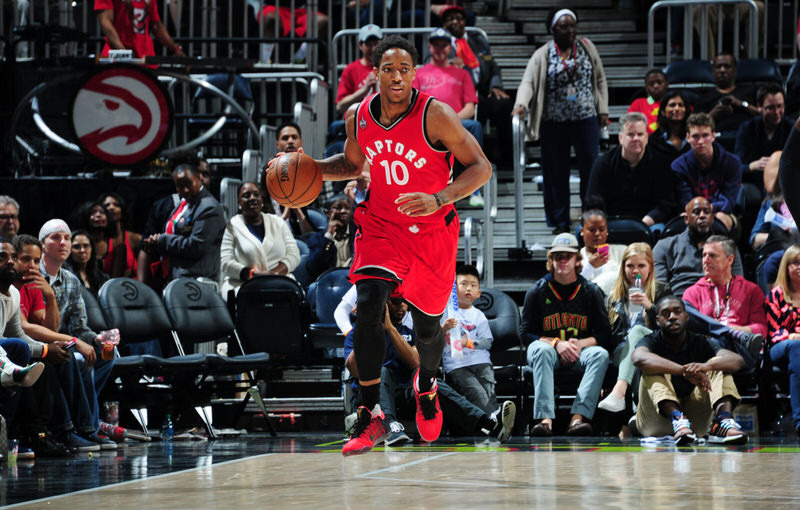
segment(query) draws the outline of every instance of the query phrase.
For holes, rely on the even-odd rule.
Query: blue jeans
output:
[[[53,394],[53,414],[50,428],[54,431],[68,431],[74,429],[80,432],[92,432],[97,429],[93,427],[93,408],[88,397],[86,389],[86,380],[91,377],[92,368],[86,367],[83,357],[76,353],[71,356],[69,361],[57,365],[56,369],[58,376],[60,391]]]
[[[105,360],[101,359],[101,351],[99,347],[94,347],[97,354],[96,363],[91,367],[86,366],[83,356],[78,353],[74,356],[79,362],[82,383],[90,411],[90,423],[94,432],[99,428],[99,406],[98,397],[105,385],[111,373],[114,363],[114,359],[110,360]]]
[[[533,371],[534,393],[534,408],[533,415],[534,419],[555,418],[554,370],[560,367],[560,359],[555,348],[547,343],[538,340],[529,344],[527,352],[527,360]],[[577,391],[576,397],[571,409],[571,414],[579,414],[588,419],[592,418],[596,408],[605,373],[609,363],[609,354],[605,349],[599,346],[593,346],[582,349],[578,361],[569,368],[574,371],[584,373]]]
[[[476,120],[470,119],[462,119],[461,122],[463,127],[474,136],[480,146],[483,147],[483,133],[482,124]]]
[[[544,202],[547,225],[551,227],[570,226],[570,147],[574,147],[577,158],[580,176],[580,198],[584,201],[590,173],[599,151],[599,127],[597,117],[593,116],[581,120],[566,122],[542,121],[540,131],[541,158],[543,177]]]
[[[13,363],[21,367],[27,366],[30,361],[30,349],[24,341],[18,338],[5,338],[0,341],[0,345],[6,352],[7,358]],[[0,413],[5,418],[7,426],[7,430],[9,430],[14,420],[20,399],[20,392],[17,391],[5,398],[0,399]]]
[[[727,349],[741,355],[745,362],[742,372],[752,371],[757,366],[757,359],[754,359],[748,350],[743,347],[739,342],[731,341],[729,335],[732,330],[730,327],[702,313],[691,305],[683,301],[689,317],[688,327],[690,331],[710,336],[719,347]]]
[[[788,370],[790,385],[790,399],[795,427],[800,426],[800,341],[792,339],[787,339],[770,346],[769,353],[771,359],[774,364]]]

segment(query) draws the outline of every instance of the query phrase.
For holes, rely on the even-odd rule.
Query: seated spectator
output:
[[[97,14],[98,23],[105,37],[105,43],[100,56],[107,57],[111,49],[131,49],[135,57],[155,56],[155,48],[150,33],[169,51],[176,56],[186,56],[180,46],[174,42],[160,17],[158,5],[156,0],[136,4],[135,9],[132,3],[118,0],[94,0],[94,9]]]
[[[716,86],[697,100],[696,111],[708,113],[722,135],[735,135],[741,125],[760,113],[755,101],[754,90],[750,86],[736,86],[736,59],[731,53],[720,53],[714,57],[712,64],[712,74]]]
[[[361,57],[347,65],[341,75],[338,84],[336,99],[336,112],[342,117],[349,106],[362,100],[370,94],[377,92],[377,77],[374,71],[373,54],[375,46],[384,37],[381,28],[374,24],[368,24],[361,27],[358,34],[359,49],[361,53]],[[344,129],[344,121],[338,121],[341,125],[341,129]]]
[[[753,249],[757,251],[757,256],[761,258],[770,252],[761,250],[762,246],[767,250],[776,251],[793,243],[797,238],[797,226],[785,202],[779,180],[772,178],[773,183],[769,189],[759,211],[749,239]],[[764,181],[766,186],[768,175],[773,173],[768,169],[778,167],[782,151],[776,151],[768,160],[767,167],[765,167]]]
[[[760,87],[757,92],[757,104],[760,110],[760,115],[745,122],[741,125],[737,133],[735,151],[743,166],[743,172],[764,170],[770,157],[774,152],[782,150],[791,131],[794,120],[784,116],[785,107],[784,94],[782,87],[776,84],[768,84]]]
[[[137,273],[137,253],[142,239],[142,235],[129,230],[129,213],[125,200],[119,195],[115,193],[105,193],[97,199],[103,205],[113,218],[116,225],[116,230],[113,237],[108,239],[108,249],[103,261],[102,270],[113,278],[120,277],[135,277]]]
[[[660,107],[660,103],[669,87],[669,83],[665,74],[661,69],[650,69],[645,76],[645,88],[646,96],[635,99],[628,109],[628,113],[637,112],[642,113],[646,118],[646,127],[647,135],[651,134],[659,128],[658,117]]]
[[[593,164],[587,191],[590,200],[595,196],[602,197],[608,214],[630,216],[639,219],[650,227],[665,223],[673,214],[675,209],[673,176],[667,163],[653,151],[648,148],[648,139],[646,133],[646,117],[638,112],[625,114],[620,120],[619,146],[601,155]]]
[[[290,275],[300,260],[300,253],[295,240],[286,222],[274,214],[264,214],[263,209],[264,196],[256,183],[247,181],[238,188],[239,212],[230,219],[224,231],[220,253],[222,276],[221,294],[227,297],[229,290],[238,290],[239,286],[251,277],[270,274]]]
[[[0,195],[0,241],[12,242],[14,238],[19,232],[19,205],[15,199],[7,195]]]
[[[714,207],[715,217],[721,221],[729,231],[733,228],[735,219],[733,213],[741,183],[741,163],[737,157],[724,149],[715,139],[714,120],[707,114],[699,113],[690,115],[687,121],[688,131],[687,138],[692,150],[672,161],[672,169],[675,174],[679,207],[685,207],[693,197],[702,196],[709,200]]]
[[[478,96],[478,121],[483,123],[490,119],[497,132],[496,161],[506,166],[513,166],[513,136],[511,130],[511,114],[513,103],[504,89],[500,68],[491,53],[488,39],[479,33],[466,34],[466,14],[464,8],[458,5],[449,5],[442,13],[443,26],[451,35],[451,43],[450,62],[457,67],[467,69],[473,79]]]
[[[680,297],[688,287],[692,285],[703,276],[702,250],[706,241],[712,233],[713,215],[713,207],[708,200],[700,196],[693,199],[686,205],[684,218],[687,228],[680,234],[659,240],[653,250],[656,275],[657,279],[668,284],[673,292]],[[732,270],[735,275],[743,275],[743,270],[740,255],[736,249]]]
[[[305,5],[294,9],[282,6],[276,6],[277,2],[265,2],[257,17],[260,25],[261,35],[266,38],[283,37],[290,37],[305,38],[307,32],[309,15]],[[261,63],[271,63],[273,59],[273,52],[277,45],[276,43],[262,43],[260,57]],[[328,16],[321,12],[316,12],[316,20],[319,35],[323,35],[328,22]],[[298,43],[293,60],[301,62],[305,60],[307,43]],[[275,61],[280,60],[275,57]]]
[[[181,202],[172,212],[163,233],[152,234],[144,240],[145,248],[161,258],[158,267],[150,267],[153,273],[158,272],[164,280],[186,277],[196,278],[214,285],[218,283],[220,263],[219,249],[225,226],[224,214],[219,203],[203,185],[197,169],[198,157],[190,153],[181,153],[171,159],[170,163],[176,188],[181,198]]]
[[[103,262],[109,252],[109,247],[117,230],[117,223],[113,216],[105,207],[102,203],[89,201],[82,204],[70,217],[70,223],[76,226],[76,229],[89,232],[94,242],[92,252],[94,257],[99,265],[103,267]]]
[[[453,65],[449,58],[451,50],[451,34],[443,28],[436,28],[429,36],[428,49],[431,55],[431,62],[417,69],[413,84],[416,89],[429,94],[452,108],[456,113],[465,129],[475,137],[479,145],[483,146],[483,129],[481,123],[474,119],[478,98],[471,75],[464,69]],[[483,206],[483,199],[478,189],[470,198],[470,206]],[[463,165],[457,161],[453,171],[456,177],[463,169]]]
[[[387,446],[410,440],[399,420],[402,410],[414,408],[414,396],[411,384],[412,375],[419,367],[419,355],[416,348],[413,329],[403,325],[403,319],[407,314],[407,303],[401,298],[390,298],[387,304],[383,326],[385,333],[386,348],[384,362],[381,373],[380,403],[370,410],[362,406],[358,407],[358,414],[383,415],[382,430],[374,432],[383,435]],[[505,406],[503,415],[488,414],[454,390],[443,381],[437,381],[439,398],[444,420],[452,430],[461,431],[471,434],[479,432],[495,435],[503,442],[510,437],[515,417],[515,409],[511,406]],[[344,347],[345,365],[353,377],[357,378],[359,374],[353,351],[353,331],[346,336]],[[372,448],[359,441],[361,430],[356,430],[343,450],[346,455],[365,453]],[[359,404],[358,385],[353,384],[355,404]],[[359,423],[376,423],[369,420],[359,419]]]
[[[64,267],[78,277],[82,284],[96,296],[102,284],[109,279],[109,275],[103,272],[100,268],[100,264],[93,256],[93,242],[89,233],[83,230],[76,230],[72,232],[72,238],[71,253]]]
[[[800,433],[800,377],[800,348],[800,295],[800,246],[794,245],[786,250],[781,260],[775,285],[767,297],[765,306],[767,318],[769,354],[771,361],[776,365],[788,371],[790,378],[790,398],[795,429]]]
[[[648,137],[648,151],[652,151],[655,157],[666,163],[671,164],[674,159],[690,150],[687,135],[688,130],[686,121],[692,110],[692,105],[684,91],[676,90],[667,90],[661,101],[657,118],[658,129]]]
[[[294,236],[297,237],[315,230],[307,216],[305,208],[295,208],[283,207],[271,198],[265,202],[265,210],[268,212],[274,212],[282,217],[289,225]],[[303,145],[302,136],[300,128],[296,123],[290,121],[279,126],[277,133],[276,148],[278,153],[287,153],[296,152],[302,149]],[[330,195],[326,190],[326,183],[323,183],[323,188],[321,195]],[[262,189],[266,189],[266,185],[262,180]]]
[[[555,237],[548,253],[547,268],[548,274],[533,285],[526,293],[523,306],[520,336],[527,347],[527,362],[532,367],[534,390],[533,418],[540,421],[530,430],[533,436],[552,436],[555,414],[554,369],[565,368],[584,373],[571,410],[572,414],[567,431],[567,435],[592,435],[592,425],[587,421],[593,418],[609,359],[608,349],[611,343],[610,326],[602,292],[597,286],[580,276],[581,260],[577,240],[573,235],[564,233]]]
[[[631,359],[631,354],[641,338],[654,330],[656,321],[655,304],[660,298],[670,294],[669,286],[657,280],[655,276],[652,251],[647,243],[640,242],[631,244],[624,252],[617,280],[608,300],[609,304],[608,310],[611,327],[612,343],[616,346],[613,352],[613,362],[618,368],[618,378],[611,392],[598,404],[598,408],[611,412],[622,412],[625,408],[625,398],[628,389],[638,375]],[[641,278],[641,289],[635,292],[630,292],[637,276]]]
[[[489,353],[493,340],[488,321],[483,312],[471,305],[481,296],[479,276],[477,269],[471,265],[461,265],[456,268],[457,309],[451,299],[443,318],[443,330],[445,334],[446,344],[442,359],[445,373],[450,384],[454,389],[488,414],[499,415],[515,414],[516,410],[514,402],[504,401],[502,407],[498,404],[495,388],[494,370]]]
[[[109,377],[114,364],[114,359],[108,360],[100,359],[100,335],[88,328],[85,306],[80,290],[80,283],[77,277],[62,267],[69,255],[71,244],[71,232],[66,223],[59,219],[51,219],[42,226],[39,233],[39,239],[42,244],[42,258],[39,271],[44,275],[53,289],[60,314],[59,333],[71,336],[76,340],[74,356],[80,364],[80,381],[90,409],[89,421],[82,430],[78,430],[79,436],[67,432],[58,439],[68,447],[91,448],[93,443],[104,449],[116,449],[116,443],[97,435],[99,424],[99,406],[98,397]],[[60,374],[60,378],[65,387],[72,388],[75,384],[75,379],[67,375],[65,368]]]
[[[584,247],[580,249],[581,260],[586,261],[580,273],[583,277],[599,286],[605,295],[609,294],[616,279],[623,253],[625,249],[624,245],[607,245],[608,231],[607,216],[600,208],[592,208],[581,214],[581,225],[580,234],[584,242]]]
[[[325,231],[317,231],[306,240],[310,252],[303,262],[304,268],[308,281],[299,282],[305,287],[315,281],[325,270],[336,267],[349,267],[352,262],[354,237],[355,233],[351,225],[353,204],[350,199],[344,195],[337,195],[329,205],[327,210],[328,224]]]
[[[684,292],[683,297],[690,315],[692,331],[710,335],[722,342],[721,346],[738,353],[742,356],[748,369],[755,368],[767,330],[763,304],[763,294],[757,285],[747,280],[742,276],[734,276],[731,271],[736,249],[734,242],[730,238],[715,235],[708,238],[703,247],[703,266],[704,276]]]
[[[717,345],[707,338],[687,330],[688,315],[681,300],[673,296],[666,296],[657,303],[657,315],[658,331],[644,337],[637,345],[632,355],[634,364],[642,373],[639,389],[639,401],[635,418],[635,429],[643,436],[657,436],[673,435],[676,445],[681,446],[693,443],[697,438],[708,434],[710,443],[742,444],[747,442],[747,437],[732,417],[733,410],[741,399],[731,376],[745,364],[740,356]]]

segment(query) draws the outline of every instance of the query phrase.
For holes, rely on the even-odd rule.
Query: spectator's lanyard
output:
[[[724,308],[722,308],[719,299],[719,295],[718,288],[712,282],[710,278],[707,278],[709,285],[713,287],[715,299],[714,318],[718,320],[721,318],[722,314],[729,310],[730,292],[732,285],[733,278],[729,281],[726,287],[726,294],[723,302]]]
[[[560,49],[557,43],[554,43],[557,49],[558,54],[568,79],[568,83],[574,84],[574,80],[577,72],[578,62],[577,64],[576,46],[575,42],[573,45],[571,56],[574,61],[574,65],[571,74],[567,62],[568,59],[561,57]]]

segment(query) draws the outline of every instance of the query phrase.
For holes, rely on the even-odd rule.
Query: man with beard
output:
[[[680,297],[688,287],[692,285],[703,276],[702,261],[702,252],[704,244],[711,234],[711,228],[714,218],[714,208],[707,199],[701,196],[697,196],[686,203],[684,219],[688,227],[680,234],[660,240],[653,249],[656,276],[658,280],[668,284],[674,293]],[[743,271],[740,254],[736,250],[732,268],[733,274],[742,275]]]

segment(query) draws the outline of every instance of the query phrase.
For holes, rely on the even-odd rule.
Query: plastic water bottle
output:
[[[639,315],[642,311],[642,306],[634,303],[630,300],[630,296],[635,293],[639,293],[643,292],[641,277],[641,275],[636,275],[633,285],[629,289],[629,300],[628,307],[629,313],[631,317],[635,317]]]
[[[600,133],[600,137],[599,144],[600,150],[604,152],[608,151],[610,144],[610,138],[608,126],[606,125],[601,128]]]
[[[162,425],[161,436],[162,440],[172,440],[174,436],[174,426],[170,414],[167,414]]]
[[[463,345],[462,341],[463,335],[463,331],[460,323],[456,323],[458,324],[449,332],[450,335],[451,357],[455,359],[463,359]]]

